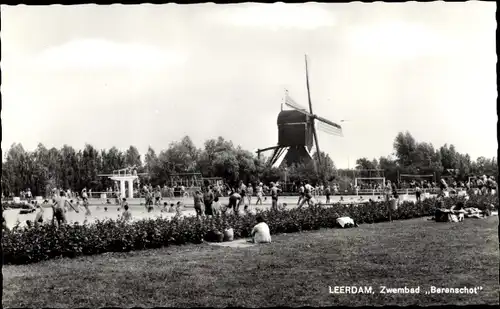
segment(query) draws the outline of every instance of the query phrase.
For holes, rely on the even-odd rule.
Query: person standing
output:
[[[30,189],[31,188],[28,188],[27,193],[27,197],[28,203],[30,203],[32,199],[32,193]]]
[[[195,192],[193,196],[194,198],[194,207],[198,218],[203,216],[204,214],[203,196],[201,192],[199,190],[195,191]]]
[[[242,204],[246,204],[245,203],[247,192],[247,188],[243,182],[244,181],[240,181],[239,188],[239,192],[241,196],[241,200],[240,198],[238,205],[238,209]]]
[[[438,196],[445,197],[445,193],[448,188],[448,186],[445,180],[443,179],[445,178],[441,178],[439,186],[440,187],[440,191],[438,195]]]
[[[212,216],[214,215],[212,205],[214,201],[215,196],[210,186],[207,186],[204,188],[203,201],[205,208],[205,215],[208,216]]]
[[[156,189],[155,190],[154,196],[155,198],[155,206],[158,206],[158,208],[161,204],[161,197],[162,199],[161,189],[159,185],[158,185]]]
[[[312,193],[314,189],[313,188],[308,182],[309,181],[305,180],[304,190],[305,196],[304,200],[303,198],[302,200],[298,207],[300,208],[307,202],[309,205],[313,197]]]
[[[253,194],[253,187],[251,183],[249,183],[247,187],[247,195],[248,203],[249,207],[251,205],[251,201]]]
[[[305,192],[304,183],[301,182],[300,184],[299,191],[299,198],[297,204],[298,205],[300,205],[301,201],[305,199]]]
[[[419,185],[417,183],[417,186],[415,188],[416,200],[417,202],[421,202],[421,189]]]
[[[34,222],[36,228],[37,227],[43,223],[43,219],[44,211],[43,207],[40,205],[35,206],[39,209],[39,212],[36,214]]]
[[[386,202],[389,202],[392,189],[391,181],[389,180],[387,180],[384,189],[384,193]]]
[[[242,198],[240,194],[236,192],[232,191],[230,194],[229,199],[229,203],[227,207],[227,209],[233,208],[234,212],[235,215],[239,214],[239,203]]]
[[[331,202],[330,198],[331,196],[331,188],[329,183],[327,183],[325,189],[324,187],[325,192],[324,190],[326,197],[326,204],[330,204]]]
[[[278,193],[279,189],[278,188],[274,182],[271,182],[271,187],[270,191],[272,202],[271,209],[276,210],[278,209]]]
[[[263,188],[263,184],[261,183],[259,183],[256,188],[256,190],[257,200],[255,205],[259,205],[259,201],[261,206],[262,204]]]
[[[67,222],[66,213],[66,204],[68,204],[78,213],[79,211],[69,202],[65,196],[65,192],[61,189],[59,198],[56,200],[52,207],[53,209],[53,217],[52,221],[54,222],[57,221],[58,226]]]

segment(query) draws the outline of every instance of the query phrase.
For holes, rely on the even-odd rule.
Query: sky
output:
[[[208,139],[222,136],[250,151],[277,145],[277,121],[286,88],[297,103],[307,106],[304,55],[308,54],[311,97],[315,114],[336,122],[343,120],[343,138],[319,132],[320,149],[329,154],[339,168],[353,167],[357,157],[377,158],[392,154],[394,137],[401,131],[409,131],[417,141],[431,142],[437,148],[448,142],[474,159],[480,156],[493,157],[497,155],[496,19],[496,2],[470,2],[456,3],[434,2],[317,4],[243,4],[155,5],[1,6],[2,70],[2,148],[5,152],[15,141],[31,151],[41,142],[47,147],[61,147],[66,144],[82,150],[86,142],[100,149],[118,148],[124,150],[133,144],[144,155],[149,145],[158,152],[188,134],[199,148]]]

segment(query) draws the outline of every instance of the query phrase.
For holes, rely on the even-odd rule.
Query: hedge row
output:
[[[213,218],[177,217],[170,219],[147,219],[130,223],[108,220],[85,225],[66,225],[58,228],[50,224],[35,227],[15,228],[9,231],[3,231],[2,243],[4,264],[26,264],[61,257],[72,257],[98,254],[106,252],[123,252],[191,243],[198,244],[203,242],[204,235],[213,230],[222,231],[229,227],[233,227],[235,239],[248,237],[255,222],[255,215],[237,216],[231,214]],[[348,216],[358,223],[374,223],[388,220],[388,205],[384,202],[373,202],[366,204],[361,204],[306,207],[299,209],[259,211],[269,225],[272,234],[286,233],[335,227],[337,217]],[[432,198],[419,203],[403,202],[392,216],[393,220],[414,218],[432,215],[435,210],[436,200]],[[467,202],[468,206],[483,209],[492,204],[498,209],[498,196],[474,196]],[[454,204],[461,198],[448,198],[444,200],[446,208]]]

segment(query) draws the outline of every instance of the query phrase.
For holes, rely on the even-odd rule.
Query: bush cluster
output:
[[[214,218],[176,217],[169,219],[147,219],[129,223],[111,220],[99,221],[91,224],[81,225],[77,224],[58,227],[48,224],[35,227],[15,228],[11,230],[4,230],[2,240],[4,264],[26,264],[61,257],[72,257],[110,252],[123,252],[191,243],[196,244],[202,243],[205,236],[210,231],[223,231],[230,227],[234,229],[234,239],[249,237],[255,222],[255,215],[237,216],[230,214]],[[336,204],[329,206],[304,207],[300,209],[258,211],[269,225],[272,234],[287,233],[336,227],[336,218],[349,215],[358,224],[388,221],[389,208],[387,202],[372,202],[361,204]],[[393,220],[407,219],[433,215],[436,207],[436,199],[430,198],[419,203],[402,202],[392,216]],[[498,196],[472,196],[466,206],[483,209],[492,204],[498,209]],[[444,198],[445,207],[449,207],[462,198]]]

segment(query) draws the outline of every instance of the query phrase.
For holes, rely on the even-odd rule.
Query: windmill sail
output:
[[[342,129],[343,128],[339,125],[324,118],[320,117],[316,117],[317,121],[317,128],[322,131],[326,133],[338,136],[343,136]]]
[[[285,96],[285,105],[286,105],[292,108],[301,112],[303,112],[308,114],[310,113],[307,113],[307,109],[299,104],[294,100],[287,94]]]

